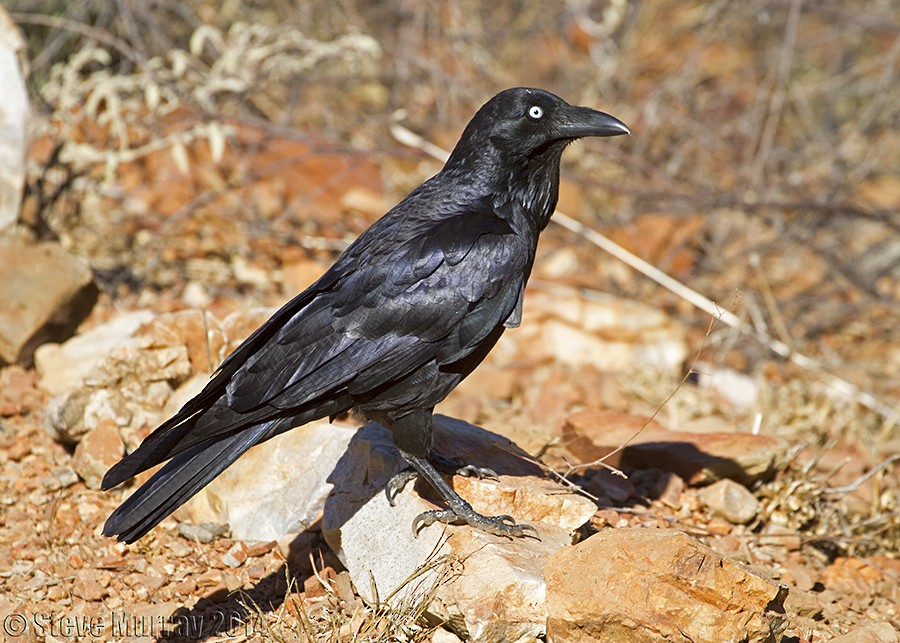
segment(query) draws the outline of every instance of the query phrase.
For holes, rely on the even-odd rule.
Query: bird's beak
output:
[[[606,137],[627,134],[631,134],[630,130],[623,122],[608,114],[585,107],[573,106],[567,106],[559,116],[559,135],[564,138],[577,138],[593,136],[600,137]]]

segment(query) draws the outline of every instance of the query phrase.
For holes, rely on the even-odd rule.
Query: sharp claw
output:
[[[417,515],[414,519],[412,523],[412,533],[415,539],[416,537],[417,539],[419,531],[426,526],[425,521],[425,513]]]
[[[537,530],[529,525],[518,525],[513,517],[506,514],[498,516],[487,516],[477,513],[470,504],[460,497],[444,479],[435,467],[437,463],[464,475],[489,476],[498,477],[493,470],[470,465],[462,467],[448,463],[446,458],[432,454],[432,458],[435,462],[431,462],[426,458],[401,451],[401,454],[411,468],[397,474],[389,482],[386,489],[389,501],[393,499],[392,495],[416,475],[413,470],[424,478],[450,507],[427,511],[416,516],[411,525],[414,537],[418,536],[422,529],[438,522],[446,524],[466,524],[481,531],[506,538],[532,536],[540,540]]]
[[[437,522],[442,522],[448,524],[460,519],[451,510],[430,510],[417,515],[412,524],[413,534],[416,538],[423,528],[427,527]]]
[[[541,540],[539,533],[537,529],[531,525],[527,524],[518,525],[519,537],[530,537],[534,538],[539,541]]]
[[[409,470],[403,470],[393,475],[385,486],[385,494],[390,506],[395,506],[397,497],[409,482],[417,477],[416,472]]]
[[[418,536],[422,529],[436,522],[441,522],[447,524],[467,524],[475,528],[501,537],[512,538],[532,537],[540,541],[539,533],[536,528],[528,524],[517,524],[512,516],[508,515],[490,516],[483,516],[474,512],[470,515],[464,514],[460,515],[449,509],[427,511],[420,514],[413,520],[412,529],[414,537]]]

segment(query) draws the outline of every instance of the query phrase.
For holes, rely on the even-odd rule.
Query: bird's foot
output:
[[[390,478],[385,486],[385,494],[390,506],[395,506],[396,502],[396,498],[403,490],[408,483],[418,477],[417,471],[411,467],[408,467],[395,474]]]
[[[414,536],[417,536],[421,529],[437,522],[448,524],[466,524],[470,526],[495,535],[513,538],[530,537],[540,540],[538,532],[533,526],[526,524],[517,524],[512,516],[507,515],[491,516],[485,516],[476,512],[469,505],[458,511],[450,509],[435,510],[423,512],[416,517],[412,526]]]
[[[405,484],[417,474],[422,476],[432,487],[448,506],[448,509],[440,509],[423,512],[416,517],[412,525],[413,535],[417,535],[421,529],[437,522],[448,524],[465,524],[489,533],[510,538],[532,537],[540,540],[537,530],[532,526],[525,524],[517,524],[510,515],[492,516],[485,516],[476,512],[471,505],[459,496],[437,470],[432,460],[437,461],[439,466],[446,465],[449,459],[431,454],[431,459],[406,452],[401,449],[401,454],[414,470],[405,470],[394,476],[389,482],[386,489],[390,501]],[[459,462],[451,465],[465,475],[474,475],[480,477],[496,477],[496,473],[490,470],[476,467],[463,467],[459,470]]]
[[[437,454],[432,453],[429,458],[435,466],[442,472],[481,479],[498,479],[498,475],[493,469],[471,465],[464,465],[460,461]],[[392,476],[385,487],[385,494],[390,506],[395,506],[396,497],[400,494],[408,483],[418,477],[417,471],[411,467],[407,467]]]
[[[445,473],[449,473],[459,475],[466,477],[474,477],[480,479],[489,479],[498,480],[498,474],[492,469],[485,467],[479,467],[472,465],[467,465],[456,459],[452,458],[436,453],[431,453],[428,458],[435,466],[439,470]]]

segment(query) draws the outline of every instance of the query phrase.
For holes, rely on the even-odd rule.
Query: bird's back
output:
[[[363,415],[435,406],[480,362],[502,333],[505,322],[517,311],[537,243],[512,228],[489,195],[460,204],[460,193],[440,188],[439,174],[410,195],[360,236],[316,283],[290,301],[227,358],[202,393],[147,438],[140,448],[108,472],[103,486],[111,486],[192,447],[215,440],[264,421],[295,418],[307,421],[357,408]],[[286,420],[268,438],[293,426]]]

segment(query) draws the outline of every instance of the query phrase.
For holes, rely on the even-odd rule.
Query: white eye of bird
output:
[[[540,119],[544,115],[544,110],[540,106],[534,105],[529,109],[528,114],[529,118],[536,120]]]

